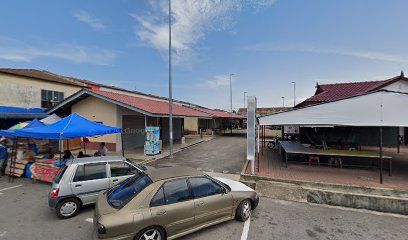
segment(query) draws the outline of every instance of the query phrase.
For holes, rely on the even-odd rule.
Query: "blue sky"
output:
[[[282,95],[287,106],[293,105],[293,81],[296,81],[296,97],[298,102],[314,94],[316,82],[325,83],[377,80],[389,78],[408,68],[408,34],[406,20],[408,1],[368,0],[341,0],[336,1],[318,0],[303,1],[299,0],[226,0],[220,1],[201,0],[173,0],[173,70],[174,98],[188,101],[214,108],[229,109],[229,74],[234,72],[233,85],[233,105],[235,109],[243,106],[243,92],[257,96],[259,106],[282,106]],[[80,78],[164,96],[168,96],[167,33],[167,1],[103,0],[76,1],[34,0],[19,1],[3,0],[0,14],[0,67],[44,69],[58,74]]]

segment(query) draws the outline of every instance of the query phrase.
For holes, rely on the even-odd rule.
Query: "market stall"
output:
[[[0,130],[0,136],[8,138],[13,140],[13,147],[9,151],[11,158],[8,159],[7,163],[7,167],[5,171],[7,174],[20,177],[22,176],[27,168],[28,164],[34,162],[34,156],[39,152],[37,145],[33,143],[28,139],[25,141],[20,141],[20,144],[17,145],[15,141],[16,140],[15,131],[21,129],[32,129],[46,126],[43,123],[36,119],[35,119],[30,122],[25,122],[19,123],[13,126],[7,130]]]
[[[352,97],[321,104],[308,106],[306,107],[259,117],[259,125],[263,127],[277,125],[285,126],[286,125],[310,127],[337,127],[335,126],[371,127],[376,128],[379,138],[378,146],[379,152],[373,156],[379,160],[380,178],[380,183],[383,183],[383,160],[389,158],[383,154],[383,129],[386,127],[408,127],[408,112],[405,107],[408,97],[408,93],[397,92],[385,90],[381,90],[376,92],[372,92]],[[367,158],[367,155],[361,154],[357,157],[363,157]],[[391,175],[391,161],[389,167],[389,175]],[[354,152],[349,152],[348,155],[354,155]],[[265,138],[263,138],[263,145],[265,141]],[[340,155],[338,152],[333,154]],[[329,155],[326,151],[325,155]]]
[[[16,147],[21,138],[45,139],[62,141],[70,139],[90,137],[121,133],[121,128],[117,128],[103,125],[89,120],[79,115],[74,113],[49,126],[44,126],[36,128],[24,128],[19,130],[15,130],[14,135],[16,142]],[[35,159],[26,172],[34,179],[36,179],[48,182],[52,182],[53,177],[57,174],[60,166],[64,164],[60,156],[59,160],[44,158]],[[19,156],[18,150],[17,149],[10,165],[12,170],[10,170],[10,176],[14,176],[17,174],[11,174],[17,169]]]

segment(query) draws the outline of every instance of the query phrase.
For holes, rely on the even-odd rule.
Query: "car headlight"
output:
[[[106,230],[105,226],[99,223],[97,225],[97,230],[98,234],[106,234]]]

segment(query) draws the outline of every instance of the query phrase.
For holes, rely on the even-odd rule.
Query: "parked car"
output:
[[[95,226],[94,239],[126,239],[145,240],[150,239],[157,240],[177,238],[201,229],[236,218],[241,221],[246,221],[258,204],[259,199],[255,191],[242,183],[222,178],[213,178],[191,168],[179,167],[173,167],[148,170],[139,175],[129,178],[118,185],[104,192],[100,193],[96,204],[93,222]]]
[[[65,219],[75,216],[80,210],[82,206],[92,204],[96,202],[99,192],[107,189],[132,176],[139,176],[143,171],[147,170],[147,166],[133,163],[122,157],[114,156],[115,157],[93,157],[73,159],[68,161],[60,170],[58,174],[54,179],[51,190],[49,194],[48,200],[50,208],[55,210],[58,217]]]

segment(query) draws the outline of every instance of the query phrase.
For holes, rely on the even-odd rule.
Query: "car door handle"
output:
[[[199,202],[197,205],[198,207],[206,205],[205,204],[205,202],[201,201],[203,202]]]
[[[113,182],[118,182],[118,179],[113,179]]]
[[[81,184],[76,184],[75,187],[81,187],[83,185]]]
[[[160,215],[158,216],[166,214],[166,210],[162,210],[158,212],[157,211],[157,215]]]

